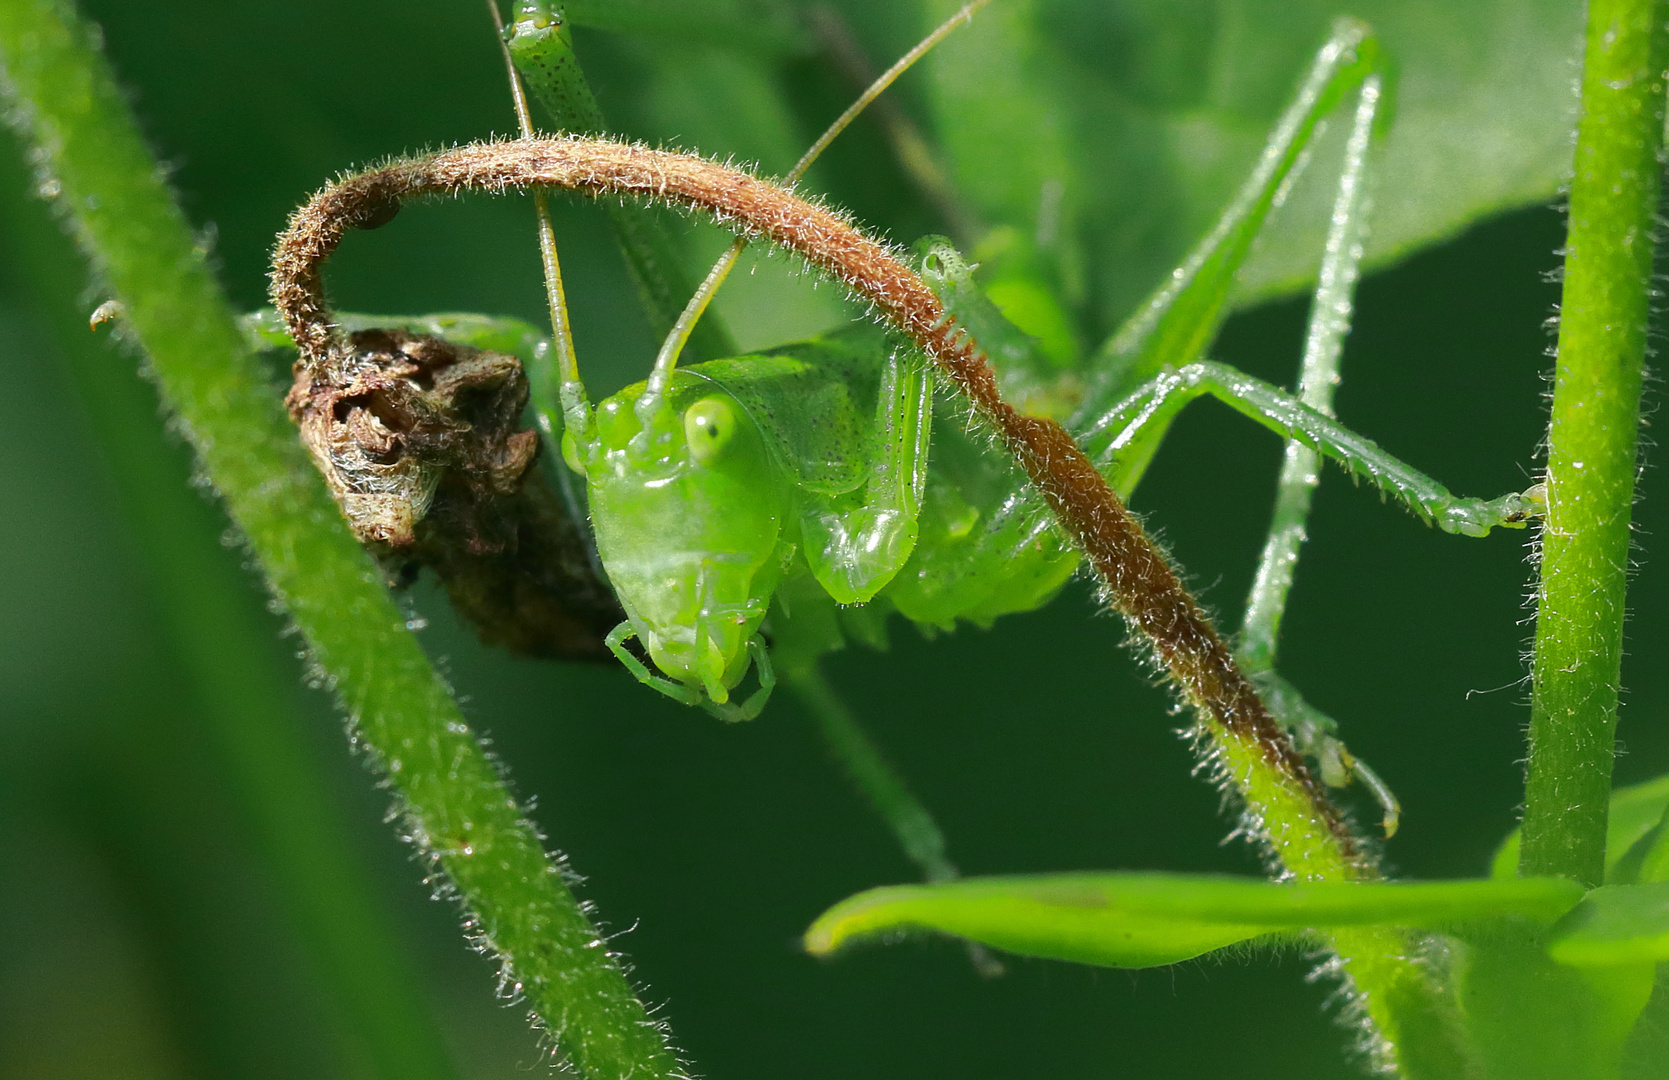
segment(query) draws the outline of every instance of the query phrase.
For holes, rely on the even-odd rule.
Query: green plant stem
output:
[[[920,869],[927,881],[949,881],[959,877],[956,868],[947,857],[945,837],[931,814],[917,798],[833,690],[815,663],[785,671],[784,680],[813,716],[823,739],[848,776],[891,830],[906,856]]]
[[[1566,876],[1592,885],[1602,882],[1618,696],[1639,414],[1661,163],[1666,39],[1664,0],[1590,0],[1550,427],[1536,632],[1532,661],[1532,710],[1520,874]]]
[[[275,390],[263,378],[191,232],[148,153],[90,31],[66,5],[50,0],[8,0],[0,5],[0,61],[8,102],[37,150],[43,190],[52,195],[109,292],[123,303],[128,327],[150,356],[161,391],[258,560],[276,597],[309,641],[313,662],[341,696],[359,744],[392,782],[410,839],[437,865],[466,908],[469,929],[503,962],[506,989],[524,996],[562,1054],[589,1077],[675,1078],[685,1074],[666,1044],[663,1026],[650,1019],[540,840],[386,593],[380,571],[354,541],[300,446]]]
[[[210,742],[259,844],[276,890],[348,1035],[362,1045],[378,1076],[393,1080],[452,1077],[457,1074],[432,1013],[371,888],[359,854],[348,841],[346,820],[303,740],[288,678],[274,663],[271,629],[234,558],[220,543],[216,511],[190,489],[187,471],[157,424],[154,397],[85,325],[86,311],[75,300],[86,272],[41,206],[26,203],[23,169],[12,160],[0,161],[0,220],[6,220],[5,253],[16,258],[42,315],[56,333],[58,350],[102,449],[121,502],[127,539],[147,577],[147,592],[163,631],[161,644],[173,662],[158,680],[184,680],[170,694],[187,718],[184,729]],[[150,752],[166,756],[179,752],[158,746]]]

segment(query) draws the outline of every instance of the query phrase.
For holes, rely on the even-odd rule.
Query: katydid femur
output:
[[[538,139],[470,146],[365,172],[325,189],[297,214],[277,256],[273,296],[308,369],[351,368],[319,288],[319,267],[349,226],[381,224],[403,199],[438,193],[556,187],[709,209],[738,230],[798,251],[875,306],[909,342],[866,327],[761,354],[677,368],[674,343],[649,379],[593,407],[586,399],[577,366],[558,344],[560,402],[542,403],[563,422],[564,458],[585,475],[602,563],[628,616],[610,643],[637,636],[658,673],[619,649],[644,682],[732,718],[756,714],[770,685],[766,657],[828,714],[843,715],[816,672],[816,659],[850,635],[872,640],[890,611],[940,628],[1035,608],[1056,594],[1081,560],[1047,510],[1083,545],[1091,528],[1049,480],[1051,461],[1082,454],[1046,436],[1055,425],[1015,414],[995,393],[1066,424],[1120,496],[1133,490],[1172,417],[1188,400],[1208,392],[1291,440],[1277,517],[1242,637],[1248,672],[1266,700],[1261,706],[1237,674],[1224,693],[1244,706],[1224,724],[1261,725],[1272,710],[1332,783],[1367,776],[1394,827],[1395,801],[1330,735],[1330,726],[1273,673],[1274,643],[1315,470],[1312,453],[1330,457],[1446,530],[1473,536],[1523,521],[1535,508],[1529,496],[1463,500],[1332,420],[1327,402],[1348,318],[1364,215],[1362,180],[1381,90],[1376,43],[1359,23],[1342,22],[1321,50],[1248,181],[1215,228],[1161,290],[1084,366],[1038,345],[974,286],[971,269],[947,243],[928,242],[921,263],[936,296],[880,246],[834,216],[754,178],[694,158],[589,139]],[[1232,279],[1323,119],[1354,93],[1357,106],[1311,325],[1301,400],[1201,357],[1222,319]],[[930,379],[917,347],[966,392],[1026,467],[998,457],[955,407],[934,418]],[[940,841],[907,800],[888,817],[932,876],[946,872]],[[1030,306],[1010,313],[1033,329],[1063,315],[1039,281]],[[1095,564],[1122,611],[1149,601],[1126,599],[1092,543]],[[759,666],[761,688],[739,705],[733,694],[751,666]],[[1176,679],[1187,687],[1189,656],[1166,656]],[[997,365],[994,379],[980,360],[969,334]],[[1008,258],[1024,265],[1026,241],[1011,243]],[[885,774],[870,791],[888,806]]]

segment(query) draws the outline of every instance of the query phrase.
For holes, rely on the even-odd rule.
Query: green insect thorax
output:
[[[791,519],[794,494],[756,422],[741,402],[709,379],[681,370],[657,402],[644,402],[645,384],[631,386],[598,405],[592,435],[565,438],[565,458],[585,475],[599,556],[639,639],[660,671],[722,703],[747,669],[747,642],[757,631],[794,547],[784,528]]]

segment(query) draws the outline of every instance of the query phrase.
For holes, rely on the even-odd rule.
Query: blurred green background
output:
[[[98,296],[51,223],[7,134],[0,150],[0,793],[0,1078],[366,1076],[362,1052],[337,1020],[169,637],[130,516],[147,483],[183,488],[192,468],[131,356],[85,328]],[[1020,960],[985,982],[952,944],[921,942],[814,963],[795,947],[812,916],[852,891],[912,875],[785,696],[756,723],[728,728],[639,687],[620,669],[525,662],[481,648],[426,583],[408,597],[424,639],[559,849],[703,1076],[1342,1076],[1345,1044],[1303,956],[1257,957],[1131,974]],[[899,624],[891,651],[836,656],[830,674],[946,828],[954,859],[971,874],[1113,867],[1257,872],[1175,732],[1181,721],[1079,584],[1045,611],[932,641]],[[503,72],[482,5],[464,0],[355,4],[102,0],[84,3],[238,306],[263,304],[266,251],[289,211],[336,171],[386,155],[511,131]],[[1284,669],[1401,795],[1406,815],[1385,861],[1410,877],[1477,876],[1514,820],[1521,780],[1528,533],[1468,541],[1433,533],[1332,473],[1322,488],[1284,639]],[[1366,280],[1337,407],[1346,421],[1463,493],[1491,495],[1526,486],[1535,468],[1561,223],[1546,162],[1562,151],[1557,116],[1546,139],[1469,188],[1464,175],[1383,176],[1380,201],[1398,222],[1447,190],[1489,190],[1425,227],[1449,235],[1490,203],[1517,205]],[[1199,178],[1196,193],[1158,183],[1115,237],[1107,198],[1082,198],[1090,290],[1084,329],[1103,332],[1203,227],[1223,190],[1245,167],[1335,5],[1080,3],[1041,5],[1070,62],[1106,76],[1108,130],[1134,146],[1085,154],[1117,192],[1142,168]],[[464,947],[454,906],[437,901],[383,815],[389,798],[349,753],[329,694],[309,688],[305,666],[207,493],[184,510],[243,589],[308,759],[325,778],[352,847],[465,1077],[522,1076],[544,1060],[517,1007],[494,999],[491,966]],[[825,55],[789,44],[766,55],[686,24],[660,36],[581,29],[577,42],[607,111],[623,131],[783,168],[852,94]],[[540,317],[541,291],[526,199],[415,208],[378,235],[351,239],[331,270],[342,306],[371,311],[477,310]],[[1280,443],[1222,408],[1203,404],[1181,420],[1136,500],[1211,606],[1235,623],[1267,520]],[[1669,770],[1669,576],[1651,546],[1668,529],[1661,470],[1644,471],[1619,783]],[[561,206],[558,219],[582,359],[596,394],[641,375],[655,347],[595,207]],[[903,243],[946,227],[893,166],[877,129],[860,124],[808,184]],[[743,345],[771,345],[846,318],[836,292],[769,258],[723,297],[722,310]],[[1213,355],[1281,383],[1295,372],[1307,304],[1281,298],[1234,317]],[[852,2],[845,13],[867,55],[881,67],[927,26],[925,5]],[[1272,232],[1254,293],[1287,281],[1283,251],[1318,253],[1300,212]],[[1569,43],[1575,5],[1539,3],[1506,20],[1537,40]],[[1165,119],[1237,133],[1220,161],[1194,167]],[[1568,86],[1572,61],[1557,50],[1520,57],[1520,78]],[[1274,92],[1236,97],[1245,116],[1213,112],[1237,63]],[[940,77],[905,82],[899,100],[928,127]],[[1501,40],[1457,44],[1442,24],[1414,36],[1489,59]],[[1284,13],[1281,46],[1251,51],[1260,17]],[[1418,81],[1415,53],[1406,116],[1444,97]],[[1442,9],[1383,2],[1391,24]],[[720,241],[703,231],[690,240],[692,267]],[[1108,270],[1107,247],[1137,252]]]

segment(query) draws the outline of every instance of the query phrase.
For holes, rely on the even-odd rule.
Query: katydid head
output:
[[[598,405],[591,433],[565,436],[564,457],[585,476],[599,555],[636,635],[660,671],[690,692],[689,699],[724,704],[749,667],[750,647],[780,578],[786,555],[782,528],[789,515],[791,491],[754,420],[738,400],[701,375],[678,371],[658,402],[645,409],[646,384],[631,386]]]

